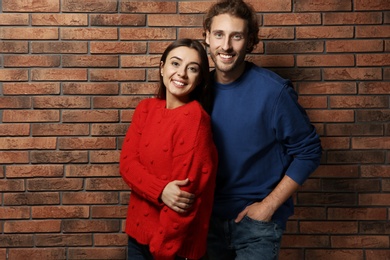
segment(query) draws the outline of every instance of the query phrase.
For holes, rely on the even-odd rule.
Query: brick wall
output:
[[[125,215],[130,192],[118,174],[118,159],[123,137],[129,125],[134,108],[140,100],[153,94],[157,87],[159,57],[169,42],[180,37],[201,38],[203,13],[213,1],[109,0],[1,0],[0,5],[0,160],[0,259],[125,259],[127,238],[123,232]],[[296,213],[289,222],[282,244],[281,259],[330,259],[367,260],[390,259],[390,151],[390,1],[384,0],[251,0],[252,4],[259,13],[262,41],[249,59],[292,80],[300,96],[300,103],[304,106],[322,138],[324,150],[322,165],[295,195]]]

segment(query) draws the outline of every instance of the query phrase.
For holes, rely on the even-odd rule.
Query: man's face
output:
[[[244,63],[248,41],[247,22],[243,19],[232,16],[229,14],[222,14],[217,16],[213,17],[210,29],[211,30],[206,32],[206,43],[209,44],[210,55],[215,64],[217,72],[221,72],[230,75],[234,77],[241,74],[245,66]]]

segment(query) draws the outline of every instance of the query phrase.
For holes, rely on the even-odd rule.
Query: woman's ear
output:
[[[163,71],[164,63],[162,60],[160,63],[160,75],[163,76]]]

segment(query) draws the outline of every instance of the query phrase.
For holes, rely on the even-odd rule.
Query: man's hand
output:
[[[193,205],[194,199],[195,198],[194,194],[184,191],[183,192],[180,188],[181,186],[185,186],[189,184],[189,180],[188,178],[184,180],[176,180],[171,182],[166,185],[163,191],[161,196],[161,200],[170,208],[175,211],[179,213],[184,213]]]
[[[271,219],[274,213],[274,209],[263,202],[257,202],[248,206],[241,212],[239,214],[235,220],[236,223],[240,222],[245,216],[247,216],[252,219],[260,221],[267,222],[271,221]]]

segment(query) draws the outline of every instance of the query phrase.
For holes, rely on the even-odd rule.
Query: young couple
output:
[[[257,17],[252,8],[241,0],[223,0],[211,6],[204,19],[204,35],[215,69],[210,74],[207,53],[197,40],[181,39],[171,44],[162,55],[160,65],[160,86],[157,97],[141,101],[135,111],[131,125],[124,140],[120,160],[120,173],[131,189],[125,233],[129,235],[128,260],[154,259],[158,260],[179,259],[242,260],[277,259],[282,235],[288,219],[293,213],[292,195],[297,189],[319,165],[321,154],[320,140],[303,109],[297,102],[297,95],[290,82],[267,70],[245,61],[246,54],[251,52],[259,41]]]

